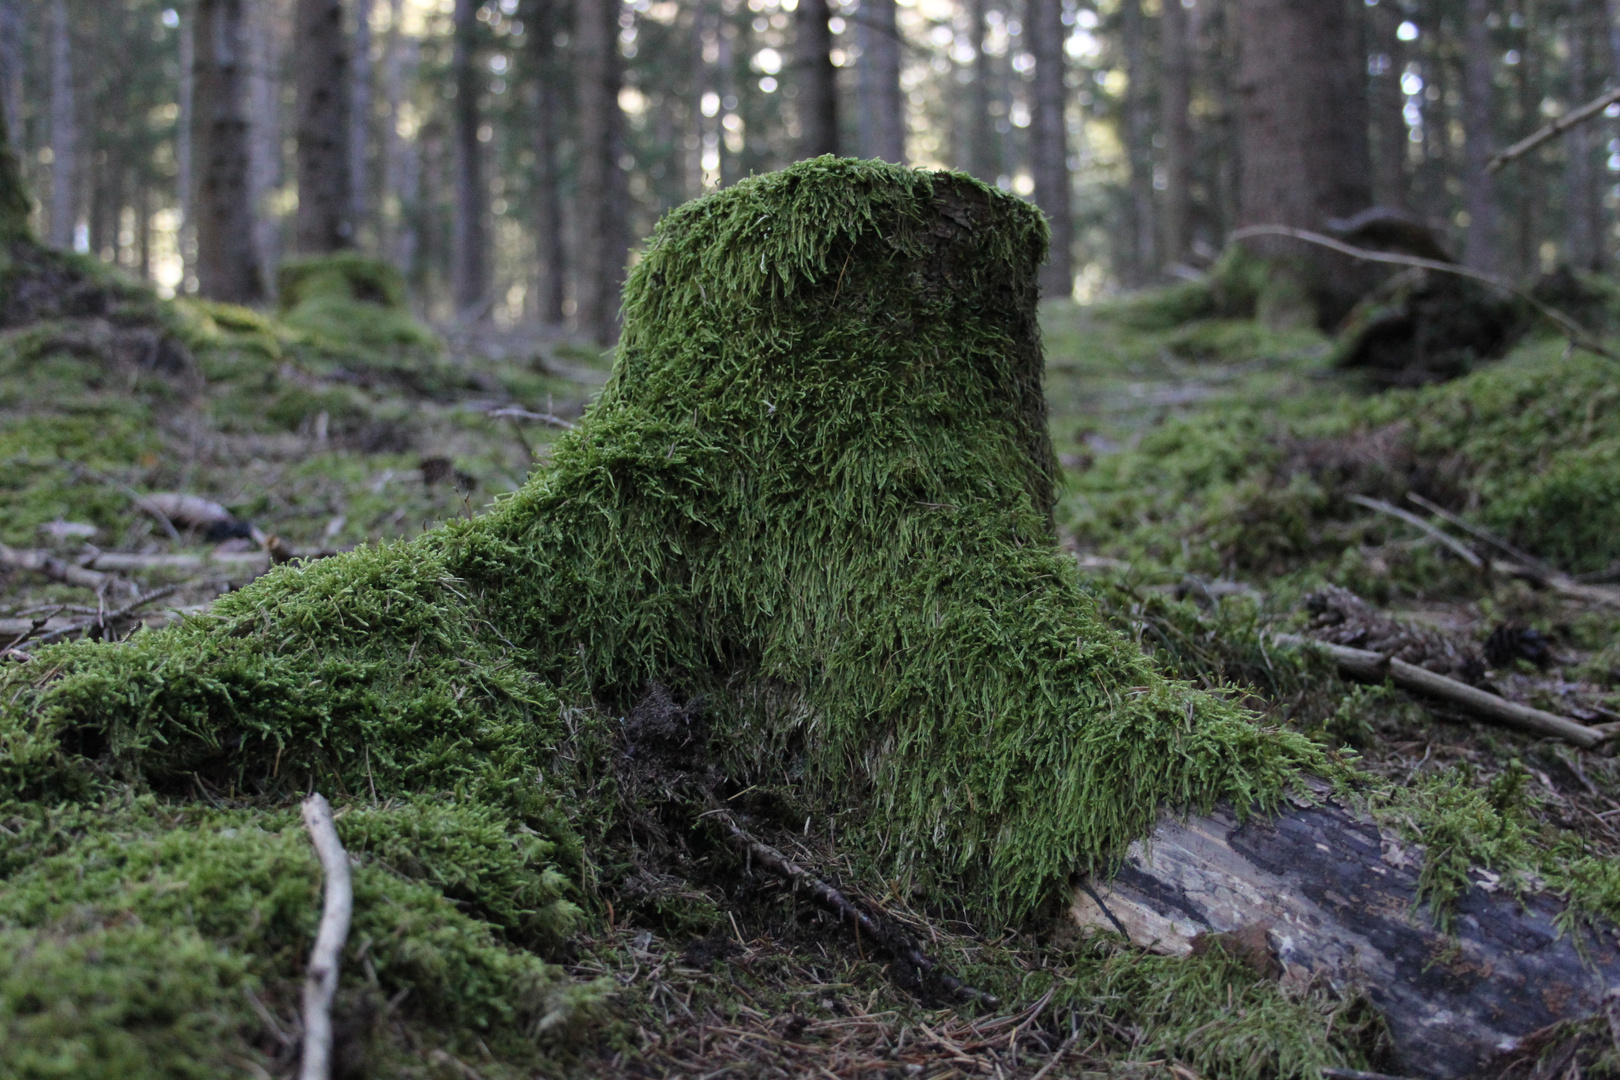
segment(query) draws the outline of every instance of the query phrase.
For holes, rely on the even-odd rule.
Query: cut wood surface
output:
[[[1329,979],[1337,986],[1362,987],[1387,1019],[1401,1074],[1446,1079],[1472,1074],[1521,1038],[1549,1024],[1599,1012],[1607,989],[1620,981],[1620,940],[1611,926],[1577,941],[1556,928],[1564,904],[1549,894],[1518,895],[1499,888],[1492,875],[1476,872],[1474,885],[1457,904],[1452,935],[1442,933],[1416,895],[1424,853],[1339,805],[1288,805],[1274,817],[1239,822],[1226,811],[1182,821],[1165,818],[1148,841],[1136,843],[1114,880],[1077,889],[1070,914],[1081,927],[1125,933],[1135,945],[1168,954],[1190,954],[1202,934],[1233,934],[1236,941],[1265,939],[1287,980]]]
[[[1386,678],[1401,688],[1442,699],[1483,720],[1541,736],[1560,738],[1588,750],[1606,741],[1610,735],[1565,717],[1511,701],[1489,692],[1381,653],[1290,635],[1277,634],[1272,637],[1279,643],[1317,648],[1331,656],[1342,671],[1362,680],[1381,681]]]

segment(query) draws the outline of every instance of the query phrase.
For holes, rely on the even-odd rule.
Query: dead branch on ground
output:
[[[337,834],[329,802],[317,792],[302,803],[302,815],[321,863],[325,879],[323,911],[307,971],[304,989],[304,1037],[300,1080],[329,1080],[332,1039],[331,1005],[337,986],[341,954],[347,938],[352,911],[353,895],[348,856]]]

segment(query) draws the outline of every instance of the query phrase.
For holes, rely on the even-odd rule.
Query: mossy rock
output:
[[[355,252],[340,253],[291,259],[281,265],[277,275],[279,306],[286,323],[333,345],[379,350],[415,349],[436,352],[440,346],[437,337],[415,320],[409,310],[407,286],[398,271],[385,261]]]

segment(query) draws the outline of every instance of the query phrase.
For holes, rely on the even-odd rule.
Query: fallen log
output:
[[[1380,682],[1386,678],[1401,688],[1441,699],[1484,721],[1542,736],[1559,738],[1585,749],[1591,749],[1608,740],[1610,735],[1567,718],[1509,700],[1438,673],[1377,652],[1279,633],[1272,638],[1282,644],[1314,647],[1328,654],[1343,672],[1362,680]]]
[[[1557,925],[1564,903],[1549,894],[1512,895],[1482,873],[1457,905],[1451,934],[1443,932],[1416,899],[1424,853],[1331,801],[1321,805],[1289,805],[1273,817],[1240,822],[1226,811],[1182,821],[1165,818],[1148,841],[1135,843],[1112,882],[1084,884],[1075,891],[1070,916],[1083,928],[1124,933],[1134,944],[1165,954],[1190,954],[1218,935],[1238,948],[1267,948],[1285,981],[1304,983],[1321,977],[1342,988],[1361,988],[1385,1016],[1397,1060],[1393,1072],[1441,1080],[1472,1075],[1502,1051],[1547,1025],[1600,1012],[1608,988],[1620,982],[1620,939],[1612,927],[1566,934]]]
[[[117,581],[112,575],[69,563],[44,551],[29,549],[15,549],[0,543],[0,567],[39,573],[54,581],[91,589],[100,592]]]

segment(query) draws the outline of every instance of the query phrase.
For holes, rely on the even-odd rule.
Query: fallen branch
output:
[[[544,423],[565,430],[574,430],[574,424],[551,413],[540,413],[513,407],[493,410],[486,414],[493,418],[504,418]]]
[[[330,805],[322,795],[315,793],[302,803],[303,818],[321,862],[325,879],[323,912],[307,971],[304,989],[304,1037],[300,1080],[329,1080],[332,1043],[331,1005],[337,985],[341,955],[347,936],[352,912],[353,896],[348,857],[337,834]]]
[[[273,554],[266,550],[234,552],[211,552],[196,554],[144,554],[121,552],[106,552],[98,553],[84,560],[83,566],[110,571],[169,570],[242,569],[263,566],[273,561]]]
[[[1353,246],[1317,232],[1280,225],[1265,224],[1241,228],[1230,234],[1229,241],[1235,241],[1258,236],[1281,236],[1320,246],[1360,260],[1441,272],[1476,280],[1520,298],[1556,324],[1563,330],[1571,345],[1610,360],[1620,362],[1620,355],[1609,350],[1594,339],[1572,318],[1526,291],[1496,276],[1448,262],[1390,252],[1379,252]]]
[[[1386,678],[1401,688],[1444,700],[1459,707],[1475,718],[1538,735],[1560,738],[1584,749],[1593,749],[1611,736],[1565,717],[1507,700],[1500,696],[1381,653],[1324,642],[1296,635],[1274,634],[1273,639],[1282,644],[1301,647],[1310,646],[1320,649],[1332,658],[1342,671],[1365,681],[1380,682]]]
[[[1487,172],[1494,174],[1506,165],[1546,142],[1601,113],[1610,105],[1620,101],[1620,86],[1609,90],[1583,105],[1571,110],[1497,154],[1486,164]]]
[[[998,998],[967,985],[941,970],[904,935],[881,925],[836,889],[800,866],[786,855],[749,834],[725,810],[715,810],[704,816],[715,816],[725,828],[734,844],[756,863],[808,892],[818,904],[836,915],[855,930],[858,941],[863,939],[916,969],[920,979],[931,979],[961,999],[977,1000],[992,1008],[999,1006]]]
[[[1418,528],[1431,538],[1451,550],[1475,569],[1484,569],[1484,561],[1468,546],[1417,515],[1381,500],[1357,494],[1351,494],[1346,497],[1348,501],[1396,518]]]

